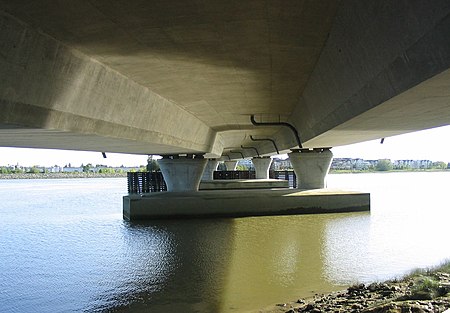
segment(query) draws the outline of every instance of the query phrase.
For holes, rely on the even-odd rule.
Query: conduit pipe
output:
[[[255,126],[281,126],[288,127],[293,132],[297,142],[299,148],[301,149],[303,148],[301,142],[300,137],[297,130],[294,126],[289,123],[285,122],[257,122],[254,115],[251,115],[250,119],[251,123]]]

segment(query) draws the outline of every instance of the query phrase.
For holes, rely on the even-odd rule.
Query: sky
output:
[[[332,149],[335,158],[360,158],[368,160],[387,159],[395,160],[404,159],[409,159],[439,161],[450,162],[450,126],[437,128],[391,137],[385,138],[384,143],[380,145],[380,140],[369,141],[361,143],[346,146],[336,147]],[[44,166],[51,166],[55,165],[64,166],[69,164],[73,166],[90,163],[94,165],[99,164],[110,166],[134,166],[145,165],[147,162],[147,155],[134,155],[111,153],[107,153],[107,157],[105,160],[100,152],[90,152],[58,150],[42,149],[10,148],[0,147],[0,166],[18,164],[24,166],[31,166],[35,165]]]
[[[350,145],[340,147],[336,147],[332,149],[334,157],[350,157],[354,158],[358,157],[366,160],[373,159],[383,159],[400,160],[404,159],[425,160],[450,162],[450,125],[442,127],[416,132],[385,138],[384,143],[380,145],[380,140],[376,140]]]

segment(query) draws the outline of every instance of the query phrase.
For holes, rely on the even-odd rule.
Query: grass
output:
[[[442,272],[450,274],[450,259],[449,259],[436,266],[424,269],[416,269],[412,271],[407,275],[403,278],[413,278],[421,275],[424,276],[429,276],[436,272]]]
[[[436,297],[443,296],[448,292],[446,288],[442,288],[439,282],[434,274],[438,272],[442,272],[450,274],[450,261],[447,261],[434,268],[416,270],[409,274],[405,279],[411,279],[415,282],[411,289],[411,294],[409,297],[410,299],[419,300],[430,300]]]

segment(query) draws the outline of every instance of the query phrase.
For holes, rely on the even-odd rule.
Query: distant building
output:
[[[108,168],[108,166],[104,165],[96,165],[96,166],[91,168],[90,170],[93,172],[98,173],[100,170]]]
[[[83,172],[83,167],[70,167],[66,166],[68,167],[63,167],[63,172],[70,173],[79,172],[79,173]]]
[[[433,162],[429,160],[397,160],[393,162],[394,169],[428,169],[432,167]]]
[[[129,172],[134,171],[136,172],[140,170],[140,167],[136,166],[132,167],[127,167],[121,166],[119,167],[111,167],[117,172]]]
[[[284,159],[274,158],[273,161],[273,165],[272,165],[274,170],[287,170],[292,169],[292,166],[290,161],[289,158]]]
[[[374,166],[371,161],[367,161],[359,158],[354,159],[350,158],[336,158],[332,160],[331,169],[338,170],[365,170],[370,168]]]
[[[63,172],[63,167],[57,166],[51,166],[53,167],[49,167],[45,168],[45,171],[51,173],[56,173]]]

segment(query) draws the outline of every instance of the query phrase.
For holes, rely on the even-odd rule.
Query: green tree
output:
[[[160,171],[160,167],[157,161],[158,160],[153,159],[153,156],[149,156],[147,160],[147,164],[146,169],[148,172],[159,171]]]
[[[239,165],[236,166],[236,170],[239,171],[247,171],[248,169],[248,167],[244,165],[239,164]]]
[[[83,172],[90,172],[92,167],[92,165],[93,164],[89,163],[85,165],[82,164]]]
[[[104,168],[100,168],[98,172],[101,173],[115,173],[115,170],[113,168],[109,168],[108,167]]]
[[[379,159],[375,168],[378,171],[388,171],[393,169],[393,165],[391,161],[388,159],[381,159],[380,161]]]
[[[24,170],[22,168],[16,167],[16,169],[11,171],[11,173],[18,173],[16,174],[24,173]]]
[[[37,174],[35,173],[40,173],[40,170],[35,166],[32,167],[26,172],[31,173]]]
[[[432,168],[439,169],[445,169],[447,168],[447,164],[445,162],[439,161],[437,162],[433,162],[432,167]]]

